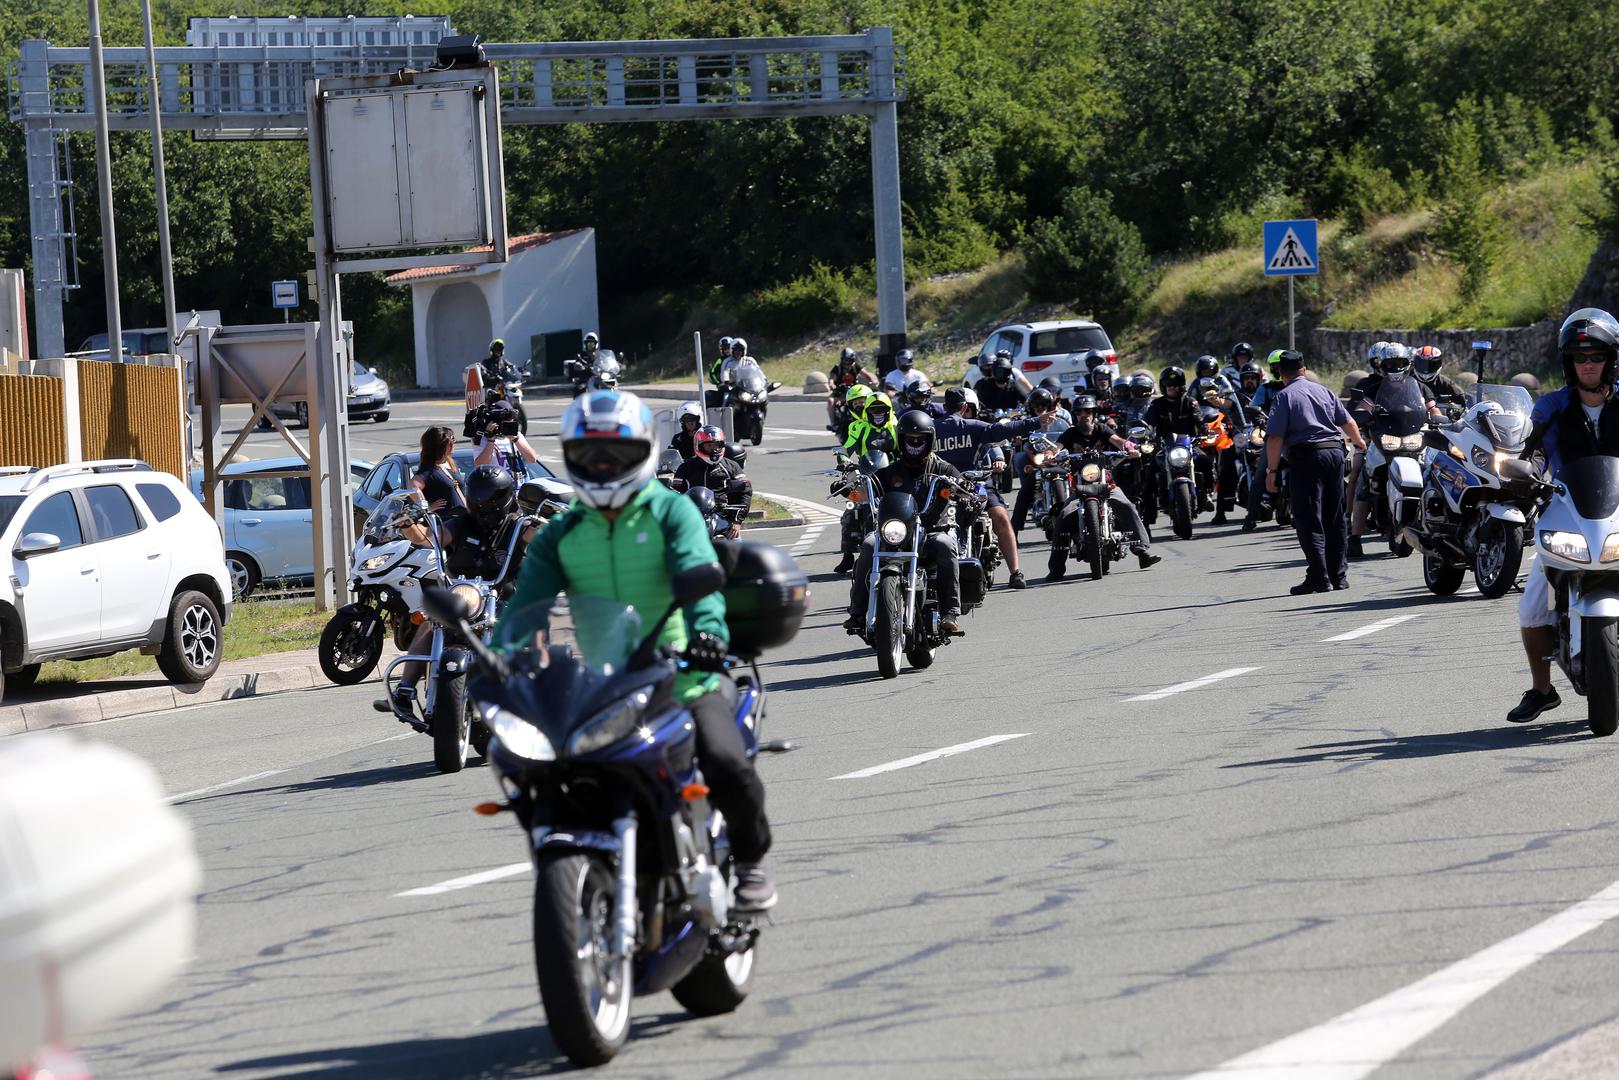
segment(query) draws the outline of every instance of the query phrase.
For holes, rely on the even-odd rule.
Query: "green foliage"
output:
[[[804,333],[853,313],[860,295],[844,273],[817,262],[805,276],[760,290],[751,295],[743,306],[741,316],[759,333],[784,336]]]
[[[1474,301],[1483,290],[1503,244],[1501,223],[1490,207],[1488,182],[1482,167],[1480,139],[1477,124],[1467,112],[1459,112],[1450,125],[1439,164],[1440,204],[1438,208],[1435,238],[1442,252],[1458,265],[1461,274],[1460,296],[1466,302]]]
[[[1137,228],[1114,215],[1110,200],[1084,187],[1072,187],[1063,198],[1061,217],[1039,219],[1031,225],[1024,246],[1027,281],[1034,298],[1063,302],[1071,301],[1116,327],[1132,319],[1159,278]]]
[[[1347,155],[1336,155],[1328,169],[1323,188],[1323,211],[1337,215],[1358,231],[1381,215],[1406,208],[1411,203],[1407,192],[1388,167],[1377,162],[1372,151],[1364,145],[1356,144]]]

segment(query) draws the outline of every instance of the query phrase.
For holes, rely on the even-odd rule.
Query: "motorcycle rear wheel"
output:
[[[537,874],[533,935],[538,985],[552,1037],[570,1060],[583,1067],[607,1063],[625,1043],[629,1032],[632,991],[630,958],[615,963],[609,954],[615,917],[615,876],[603,857],[571,852],[543,856]]]
[[[1086,502],[1084,509],[1084,520],[1085,538],[1084,551],[1086,560],[1089,564],[1092,580],[1100,580],[1106,573],[1106,556],[1103,549],[1099,508],[1094,502]]]
[[[877,654],[878,671],[883,679],[897,678],[905,643],[903,620],[904,605],[902,584],[898,575],[884,575],[879,580],[873,645]]]
[[[743,952],[724,955],[711,952],[687,975],[671,987],[671,993],[680,1004],[694,1015],[703,1017],[721,1015],[735,1011],[746,998],[750,990],[757,948],[756,944]]]
[[[1459,588],[1467,571],[1465,567],[1448,564],[1434,556],[1425,554],[1422,559],[1424,583],[1435,596],[1448,596],[1454,594]]]
[[[374,620],[369,634],[362,633],[361,628],[364,616],[334,616],[322,631],[318,649],[318,658],[321,669],[328,679],[336,685],[354,685],[366,679],[376,667],[383,650],[383,629],[380,619]]]
[[[1170,509],[1173,531],[1176,537],[1182,540],[1189,540],[1192,536],[1192,523],[1194,515],[1194,500],[1190,487],[1184,484],[1175,486]]]
[[[1615,636],[1619,622],[1616,618],[1585,616],[1582,625],[1582,657],[1588,707],[1588,723],[1593,734],[1602,737],[1612,736],[1619,725],[1619,639]]]
[[[439,679],[432,715],[428,718],[434,745],[434,763],[441,773],[455,773],[462,770],[467,760],[470,748],[471,706],[467,696],[466,678],[465,673]]]
[[[1483,597],[1494,599],[1503,596],[1514,584],[1523,559],[1524,536],[1523,527],[1513,524],[1497,524],[1490,530],[1487,541],[1482,539],[1474,556],[1473,569],[1476,588]]]

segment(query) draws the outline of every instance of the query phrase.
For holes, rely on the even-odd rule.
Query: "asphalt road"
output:
[[[764,762],[782,901],[761,949],[754,996],[732,1017],[694,1021],[666,994],[638,1001],[632,1044],[609,1069],[614,1076],[1126,1077],[1184,1075],[1225,1065],[1230,1076],[1593,1075],[1614,1070],[1619,900],[1613,895],[1616,743],[1588,738],[1578,698],[1525,729],[1501,721],[1526,684],[1511,601],[1428,597],[1416,562],[1384,556],[1353,566],[1351,591],[1294,598],[1286,590],[1303,575],[1290,533],[1201,526],[1192,542],[1163,542],[1159,567],[993,595],[931,669],[880,681],[870,652],[838,628],[847,585],[830,576],[837,530],[766,534],[801,551],[814,585],[814,611],[796,641],[769,659],[769,732],[802,748]],[[84,729],[152,760],[194,824],[206,867],[197,959],[165,1001],[85,1049],[98,1077],[520,1077],[563,1070],[534,987],[524,837],[507,822],[470,813],[494,788],[481,763],[454,777],[434,773],[428,741],[369,709],[376,684],[220,704]],[[778,404],[771,433],[749,468],[758,489],[811,499],[825,493],[818,406]],[[397,448],[447,406],[406,405],[389,425],[355,429],[356,452]],[[399,894],[506,866],[514,873],[421,896]]]

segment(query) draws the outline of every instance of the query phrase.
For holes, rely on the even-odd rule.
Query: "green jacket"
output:
[[[598,596],[618,601],[637,610],[645,633],[671,602],[670,576],[679,571],[718,560],[703,517],[691,500],[652,481],[629,502],[614,521],[577,500],[536,535],[526,551],[513,595],[496,631],[529,635],[539,626],[505,627],[510,620],[534,620],[533,608],[565,592],[573,596]],[[724,597],[717,593],[701,599],[669,618],[658,642],[677,651],[686,648],[689,633],[706,632],[728,642]],[[689,671],[676,677],[676,700],[688,702],[714,687],[716,678],[710,674]],[[578,646],[588,661],[592,659],[593,643],[582,636]]]
[[[898,448],[897,424],[892,416],[884,427],[878,428],[863,419],[858,419],[851,422],[848,429],[848,434],[843,449],[863,458],[866,454],[868,441],[872,435],[880,433],[887,434],[893,447]]]

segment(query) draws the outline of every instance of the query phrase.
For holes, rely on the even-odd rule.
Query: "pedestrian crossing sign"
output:
[[[1313,219],[1266,221],[1263,227],[1264,272],[1268,276],[1284,276],[1313,275],[1319,272],[1317,220]]]

